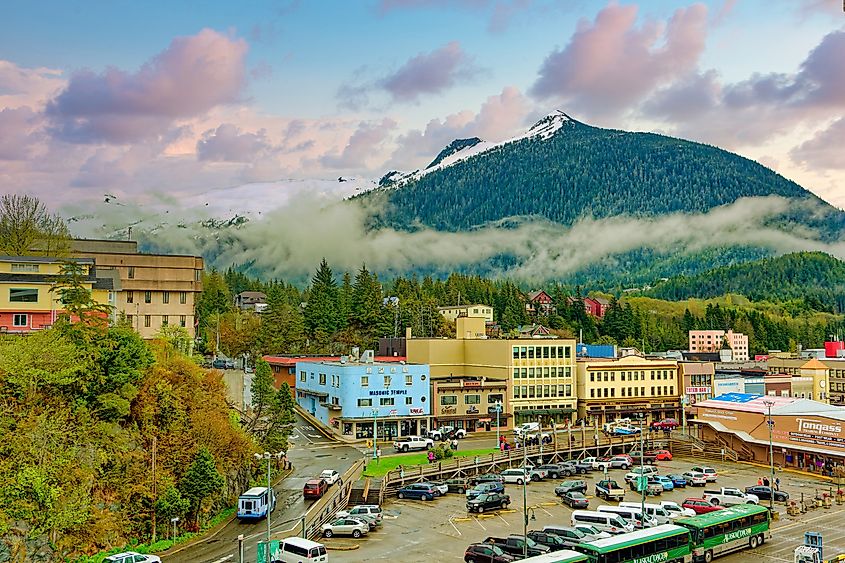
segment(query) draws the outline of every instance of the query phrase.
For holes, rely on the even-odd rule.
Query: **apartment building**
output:
[[[604,423],[621,418],[636,417],[640,413],[646,415],[646,421],[656,421],[668,417],[680,419],[680,397],[682,380],[679,376],[678,362],[674,360],[645,358],[637,355],[630,355],[617,359],[595,358],[579,360],[577,364],[577,375],[578,417],[586,420],[587,424],[600,426]]]
[[[195,336],[195,301],[202,289],[201,277],[203,269],[203,258],[192,256],[147,254],[139,252],[136,241],[117,241],[81,239],[72,241],[72,252],[75,257],[95,260],[98,271],[111,270],[117,272],[122,290],[117,296],[116,313],[125,315],[137,332],[145,339],[153,338],[162,326],[175,325],[185,328],[191,336]]]
[[[708,353],[719,352],[722,348],[725,341],[732,351],[732,357],[731,361],[738,362],[745,362],[749,360],[749,343],[747,335],[740,333],[736,333],[731,330],[726,331],[718,330],[691,330],[689,333],[689,351],[694,353],[699,352],[703,352]]]
[[[469,305],[459,305],[438,307],[438,312],[450,321],[454,321],[459,317],[481,317],[486,321],[492,323],[494,319],[492,306],[481,304],[471,304]]]
[[[770,357],[767,362],[766,368],[769,374],[786,374],[792,377],[791,397],[806,398],[812,400],[838,405],[845,405],[845,358],[813,358],[809,360],[802,358]]]
[[[93,259],[62,259],[47,257],[0,256],[0,332],[17,333],[27,333],[48,328],[52,326],[64,309],[58,292],[51,291],[59,280],[64,262],[73,261],[81,268],[83,277],[83,286],[91,292],[92,298],[96,303],[115,306],[119,289],[119,280],[107,273],[99,277]]]
[[[508,399],[504,407],[512,409],[501,414],[514,424],[536,420],[541,416],[548,421],[564,422],[573,420],[577,405],[575,378],[575,340],[552,338],[486,339],[484,325],[486,319],[479,317],[457,317],[456,322],[456,339],[415,338],[405,337],[408,362],[430,365],[432,380],[439,382],[444,380],[461,381],[506,382]],[[485,425],[492,422],[490,413],[486,411],[471,415],[477,422]],[[435,407],[447,406],[449,399],[434,395]],[[456,421],[455,425],[464,424],[469,418],[462,421]],[[436,407],[433,414],[436,418],[439,411]]]

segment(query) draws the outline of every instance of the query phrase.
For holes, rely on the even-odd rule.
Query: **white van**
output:
[[[634,508],[618,506],[602,505],[597,508],[598,512],[613,513],[619,515],[627,521],[633,524],[635,528],[652,527],[656,524],[655,520],[647,514],[643,516],[640,511],[640,507]]]
[[[651,516],[656,521],[657,525],[671,523],[672,519],[672,515],[662,506],[654,503],[645,503],[643,506],[647,515]],[[620,502],[619,507],[633,508],[639,510],[641,507],[641,503],[633,502]]]
[[[602,531],[612,534],[619,534],[631,532],[634,530],[633,524],[626,522],[621,516],[612,513],[580,510],[574,510],[571,516],[571,525],[575,526],[579,524],[588,524]]]
[[[297,537],[290,537],[280,541],[277,550],[271,554],[271,563],[328,563],[328,559],[326,547],[322,544],[310,540]]]
[[[669,515],[673,519],[684,517],[693,517],[697,514],[691,509],[682,507],[678,502],[661,500],[659,504]]]

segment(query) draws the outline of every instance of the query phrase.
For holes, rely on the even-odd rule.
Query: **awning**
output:
[[[705,424],[720,432],[734,435],[744,442],[769,447],[769,441],[756,439],[746,432],[737,430],[730,429],[718,422],[707,420],[694,419],[686,422],[693,423]],[[845,452],[836,452],[829,450],[802,445],[800,446],[773,441],[771,447],[789,450],[796,452],[809,452],[822,454],[828,457],[845,457]]]
[[[577,411],[574,409],[570,409],[556,408],[554,409],[526,409],[518,410],[515,414],[519,415],[523,415],[527,414],[532,415],[559,414],[571,414]]]

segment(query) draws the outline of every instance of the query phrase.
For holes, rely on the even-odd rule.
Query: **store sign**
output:
[[[388,390],[369,390],[369,396],[380,396],[403,395],[407,395],[408,391],[404,389],[392,389]]]
[[[467,414],[478,414],[479,412],[478,408],[474,405],[467,408]]]
[[[410,408],[408,412],[412,415],[423,415],[424,413],[424,409],[422,408]]]
[[[452,405],[447,405],[449,406],[445,406],[441,407],[441,414],[455,414],[456,412],[456,406]]]
[[[686,395],[710,394],[712,387],[686,387],[685,390]]]
[[[481,382],[477,381],[462,381],[462,386],[465,387],[481,387]]]

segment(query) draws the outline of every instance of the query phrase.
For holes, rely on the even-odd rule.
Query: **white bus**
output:
[[[274,491],[265,487],[254,487],[239,496],[237,518],[241,520],[260,519],[267,517],[275,509],[276,499]]]

